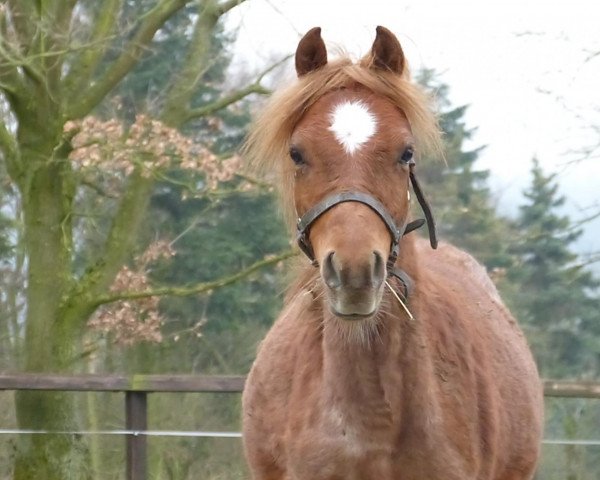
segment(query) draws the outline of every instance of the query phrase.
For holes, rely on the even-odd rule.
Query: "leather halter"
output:
[[[405,284],[406,296],[410,293],[411,283],[410,279],[406,280],[407,274],[394,266],[399,253],[399,246],[401,237],[422,226],[426,221],[428,226],[431,247],[435,249],[438,243],[436,233],[435,222],[431,210],[414,173],[414,163],[411,163],[409,177],[420,205],[424,212],[426,220],[419,219],[408,223],[404,222],[403,226],[399,228],[393,218],[382,203],[369,194],[361,192],[339,192],[328,196],[316,205],[309,209],[297,222],[297,241],[300,248],[311,261],[314,266],[318,265],[309,237],[309,231],[312,224],[323,214],[340,203],[349,202],[356,202],[361,203],[371,208],[382,219],[391,235],[392,239],[387,265],[388,275],[392,275],[398,278]]]

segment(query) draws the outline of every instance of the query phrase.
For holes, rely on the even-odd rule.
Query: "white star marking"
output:
[[[376,131],[377,124],[377,120],[375,116],[364,103],[357,101],[347,101],[335,106],[332,115],[332,122],[329,129],[333,132],[337,140],[344,148],[348,154],[352,154],[367,142]]]

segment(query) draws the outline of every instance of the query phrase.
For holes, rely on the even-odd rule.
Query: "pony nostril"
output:
[[[385,263],[382,256],[379,252],[375,251],[373,252],[374,258],[373,269],[372,282],[374,287],[379,287],[383,281],[385,276]]]
[[[341,286],[341,281],[340,276],[334,265],[334,252],[330,252],[325,259],[322,266],[322,276],[325,283],[329,288],[337,288]]]

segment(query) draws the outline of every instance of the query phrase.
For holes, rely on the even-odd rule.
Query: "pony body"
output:
[[[464,252],[444,243],[435,251],[413,234],[403,236],[395,265],[411,278],[414,287],[411,291],[396,278],[388,277],[390,233],[379,217],[366,205],[349,201],[336,206],[316,220],[309,233],[318,269],[311,265],[299,269],[297,279],[288,292],[284,309],[261,345],[243,394],[244,447],[255,480],[524,480],[532,478],[538,456],[542,424],[542,393],[537,371],[523,334],[505,307],[484,268]],[[275,154],[287,203],[299,216],[330,192],[356,190],[370,194],[385,205],[397,224],[405,225],[408,214],[408,167],[413,148],[435,145],[435,120],[427,112],[425,99],[410,86],[400,46],[390,32],[380,27],[371,54],[357,66],[344,62],[328,65],[319,31],[314,29],[301,41],[295,59],[300,81],[294,92],[275,97],[266,114],[271,122],[279,106],[294,103],[276,129],[256,132],[250,137],[250,154],[264,159],[267,153]],[[375,114],[375,129],[362,125],[359,131],[372,133],[349,149],[338,136],[331,113],[343,103],[364,105]]]

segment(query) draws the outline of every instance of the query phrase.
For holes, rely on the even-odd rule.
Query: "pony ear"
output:
[[[400,43],[394,34],[386,28],[378,25],[376,29],[377,34],[371,50],[372,60],[372,66],[379,69],[386,70],[399,74],[403,73],[405,66],[405,58]]]
[[[295,65],[298,77],[300,77],[317,69],[327,64],[327,53],[326,48],[321,36],[321,27],[314,27],[306,33],[299,43],[295,55]]]

